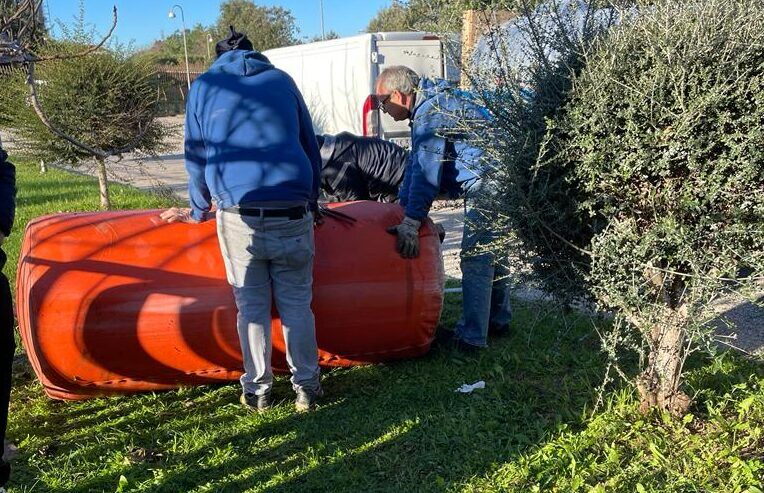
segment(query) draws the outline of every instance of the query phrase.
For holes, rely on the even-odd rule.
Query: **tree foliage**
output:
[[[322,34],[317,34],[309,38],[305,39],[304,43],[310,43],[328,40],[339,39],[341,36],[337,32],[333,30],[328,30],[330,31],[325,32],[325,36],[320,35]]]
[[[70,135],[98,149],[118,149],[129,145],[137,135],[142,135],[137,149],[149,152],[155,148],[162,134],[159,125],[152,121],[157,95],[153,67],[138,63],[118,53],[103,51],[86,57],[48,62],[40,66],[36,72],[39,100],[49,118]],[[89,153],[57,138],[53,138],[28,104],[26,96],[27,90],[20,76],[15,76],[14,84],[9,84],[5,90],[10,92],[2,111],[14,132],[25,145],[25,150],[36,158],[73,163],[91,157]],[[63,49],[81,48],[81,45],[67,45]]]
[[[412,21],[410,18],[410,13],[407,5],[401,2],[396,0],[390,6],[382,7],[368,24],[366,30],[368,32],[388,32],[407,31],[412,30]]]
[[[3,33],[8,39],[17,41],[26,46],[35,47],[42,42],[47,34],[46,24],[42,4],[39,0],[0,0],[0,26],[3,26]]]
[[[153,153],[161,149],[166,129],[154,118],[158,98],[155,73],[152,64],[129,58],[125,54],[108,50],[102,50],[88,56],[48,61],[40,65],[34,74],[36,90],[40,106],[46,117],[56,128],[82,143],[105,154],[117,154],[122,149],[147,153]],[[29,102],[25,74],[20,73],[8,77],[1,89],[4,104],[0,110],[0,122],[12,131],[20,145],[19,153],[52,162],[65,162],[77,165],[94,157],[93,153],[57,136],[45,125]],[[80,52],[88,46],[70,42],[60,42],[47,45],[46,52],[61,55]],[[96,158],[101,189],[102,207],[110,207],[104,157],[99,154]]]
[[[229,26],[233,25],[237,31],[245,33],[252,42],[255,50],[262,51],[269,49],[293,45],[297,42],[298,30],[296,26],[295,19],[290,10],[280,7],[264,7],[247,0],[227,0],[221,4],[219,17],[216,24],[216,39],[221,39],[227,36],[229,30]]]
[[[615,361],[629,347],[641,354],[644,370],[636,381],[645,408],[655,406],[678,414],[685,411],[690,400],[681,390],[681,374],[685,358],[706,340],[710,301],[727,290],[751,288],[764,272],[764,91],[764,17],[757,0],[664,0],[636,10],[611,9],[626,19],[596,43],[597,15],[586,15],[580,35],[573,36],[565,29],[566,9],[553,7],[556,29],[530,16],[524,24],[528,63],[521,67],[496,64],[490,78],[480,86],[496,117],[498,135],[485,143],[497,165],[490,170],[501,191],[492,212],[512,226],[545,289],[567,297],[586,296],[617,315],[613,333],[605,336],[606,347]],[[634,327],[640,337],[631,341],[621,327]],[[559,7],[571,2],[549,2]],[[522,95],[530,88],[532,97]]]
[[[252,42],[255,49],[259,51],[296,44],[299,42],[295,19],[290,10],[280,7],[268,7],[260,6],[248,0],[227,0],[220,5],[220,13],[215,23],[208,26],[197,24],[186,31],[189,63],[194,64],[207,63],[215,59],[215,43],[228,36],[229,26],[233,25],[237,31],[245,33]],[[148,49],[143,51],[139,56],[153,59],[157,63],[171,65],[180,65],[185,64],[182,31],[178,30],[163,39],[156,42]],[[332,31],[328,33],[328,39],[331,39]]]
[[[205,64],[215,59],[215,44],[218,40],[218,34],[216,29],[206,27],[201,24],[197,24],[190,29],[186,29],[186,39],[188,50],[189,64]],[[185,63],[184,58],[183,36],[181,31],[176,31],[165,38],[154,43],[145,53],[150,55],[157,63],[167,65],[181,65]]]
[[[462,28],[462,20],[464,11],[470,9],[490,11],[495,10],[517,10],[523,0],[396,0],[389,6],[381,8],[369,23],[366,29],[367,32],[412,31],[426,31],[448,33],[459,33]]]

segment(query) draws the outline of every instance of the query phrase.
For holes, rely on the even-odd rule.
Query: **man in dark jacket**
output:
[[[342,202],[360,200],[370,200],[384,202],[396,202],[403,175],[408,154],[405,149],[391,142],[378,138],[357,136],[347,132],[334,135],[317,135],[322,161],[321,188],[330,200]]]
[[[11,291],[7,277],[1,272],[7,260],[5,254],[0,248],[0,446],[4,448],[10,396],[13,360],[15,349],[15,344],[13,332],[14,320]],[[15,213],[15,168],[7,159],[7,155],[0,146],[0,247],[11,232]],[[10,475],[10,465],[3,460],[2,453],[0,453],[0,491],[2,491]]]
[[[271,366],[271,298],[279,312],[298,411],[310,411],[321,394],[314,318],[311,308],[314,244],[312,211],[316,208],[320,176],[320,157],[310,115],[302,97],[293,80],[253,49],[248,39],[231,28],[231,35],[215,47],[219,58],[192,85],[187,102],[185,132],[185,157],[189,180],[190,210],[170,209],[161,215],[165,221],[201,222],[209,218],[213,198],[217,205],[217,231],[228,280],[232,286],[238,311],[237,324],[244,364],[241,401],[247,407],[261,411],[270,407],[273,378]]]

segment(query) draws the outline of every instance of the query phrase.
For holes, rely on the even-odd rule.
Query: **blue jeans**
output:
[[[272,298],[280,317],[286,346],[286,357],[292,376],[293,388],[314,391],[319,388],[319,371],[314,316],[311,309],[314,248],[313,219],[311,213],[300,219],[250,217],[219,210],[217,214],[218,236],[229,282],[232,286],[238,311],[237,326],[242,351],[244,372],[240,379],[244,392],[261,395],[271,390],[273,379],[271,364],[272,345],[271,338],[271,304]]]
[[[462,316],[455,329],[456,337],[463,342],[480,347],[486,347],[489,326],[502,328],[508,325],[511,319],[511,311],[509,297],[509,274],[506,257],[498,259],[494,252],[480,249],[499,237],[500,233],[491,229],[491,219],[469,196],[465,200],[465,220],[461,254],[462,287],[463,299]]]

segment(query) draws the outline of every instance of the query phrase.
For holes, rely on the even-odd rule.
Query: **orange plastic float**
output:
[[[241,374],[242,362],[236,328],[236,310],[219,251],[214,220],[198,225],[161,223],[158,211],[125,211],[50,215],[34,220],[27,226],[21,253],[17,281],[17,303],[20,332],[30,361],[48,396],[60,399],[83,399],[98,395],[163,389],[233,380]],[[358,220],[351,226],[331,218],[317,228],[313,303],[321,366],[347,366],[422,355],[429,350],[442,306],[444,277],[438,235],[429,221],[421,231],[421,256],[414,260],[402,260],[394,250],[395,238],[384,230],[402,220],[402,210],[396,205],[371,202],[358,202],[331,205]],[[283,371],[287,369],[280,323],[274,311],[273,334],[273,367]]]

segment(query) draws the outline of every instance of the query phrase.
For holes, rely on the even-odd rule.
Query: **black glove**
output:
[[[404,258],[415,258],[419,256],[419,229],[421,225],[421,221],[416,220],[409,217],[405,217],[399,225],[388,228],[386,232],[397,235],[397,241],[396,248],[399,254]]]

